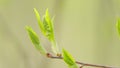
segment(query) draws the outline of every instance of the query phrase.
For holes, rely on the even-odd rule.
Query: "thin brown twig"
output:
[[[94,67],[107,68],[117,68],[115,67],[106,66],[100,65],[92,64],[80,62],[76,61],[76,63],[82,65],[82,67],[79,68],[83,68],[83,66],[86,66]],[[49,53],[47,55],[48,58],[57,59],[63,59],[63,57],[61,56],[54,56]]]
[[[95,67],[108,68],[116,68],[114,67],[106,66],[93,64],[84,63],[76,61],[77,64],[80,64],[84,66],[88,66]]]

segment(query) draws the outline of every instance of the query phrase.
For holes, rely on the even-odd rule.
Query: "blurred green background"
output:
[[[55,19],[54,23],[55,29],[56,39],[59,45],[60,49],[63,47],[69,51],[78,61],[96,64],[99,64],[113,66],[120,66],[120,41],[115,26],[117,18],[120,17],[120,0],[0,0],[0,68],[67,68],[67,65],[61,60],[55,60],[44,57],[41,55],[39,53],[33,46],[31,42],[28,37],[25,27],[27,25],[31,25],[36,32],[38,33],[41,38],[42,42],[46,48],[51,52],[50,47],[48,41],[44,38],[42,37],[38,27],[35,15],[33,11],[33,8],[37,8],[37,9],[42,17],[47,7],[48,8],[49,8],[50,15],[53,16],[55,15]]]

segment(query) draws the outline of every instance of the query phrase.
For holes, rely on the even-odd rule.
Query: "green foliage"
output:
[[[120,37],[120,20],[119,18],[116,24],[116,27],[119,35]]]
[[[32,42],[35,46],[37,50],[39,50],[41,54],[46,55],[46,51],[42,46],[40,43],[39,39],[37,35],[31,27],[27,26],[26,25],[26,29]]]
[[[69,53],[64,49],[63,48],[62,53],[64,61],[68,64],[69,68],[78,68],[78,66],[77,66],[75,61],[73,57],[71,57],[73,56],[69,54],[71,53]]]
[[[42,33],[44,34],[42,35],[46,35],[45,32],[44,26],[41,20],[40,21],[40,16],[37,10],[34,8],[34,10],[38,23]]]
[[[49,40],[54,40],[54,34],[53,27],[53,23],[52,23],[48,12],[48,8],[46,11],[46,14],[45,14],[43,22],[45,30],[46,30],[46,36],[47,36]]]
[[[61,55],[58,50],[57,44],[54,36],[54,32],[53,23],[49,15],[48,8],[46,11],[45,15],[43,16],[43,20],[40,19],[40,16],[37,10],[34,8],[34,10],[39,26],[41,31],[44,36],[50,41],[52,45],[52,49],[53,51],[57,56],[59,59],[61,56]],[[40,43],[39,39],[37,35],[31,27],[27,26],[26,25],[26,29],[33,44],[35,45],[36,49],[40,51],[41,53],[42,54],[47,56],[51,58],[52,58],[49,54],[48,56],[49,52],[48,54],[45,49],[44,49]],[[72,54],[71,56],[64,48],[62,51],[63,60],[67,63],[67,64],[69,68],[78,68],[78,66],[77,66],[75,61],[73,57],[72,58]]]
[[[54,31],[53,24],[49,15],[48,9],[47,9],[45,14],[43,18],[43,21],[40,20],[40,16],[37,10],[34,8],[34,10],[36,17],[38,21],[39,26],[41,30],[41,31],[46,38],[49,38],[47,39],[51,42],[52,46],[52,49],[55,54],[58,54],[59,50],[58,51],[58,47],[56,43],[54,35]]]

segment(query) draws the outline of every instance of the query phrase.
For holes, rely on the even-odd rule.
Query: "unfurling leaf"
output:
[[[57,44],[55,40],[54,34],[53,25],[48,14],[48,10],[46,10],[46,15],[44,17],[43,22],[46,32],[46,37],[48,38],[52,45],[52,51],[56,54],[58,54],[59,50],[58,49]]]
[[[43,34],[47,39],[48,37],[48,39],[51,43],[52,45],[52,49],[55,54],[58,54],[59,50],[58,51],[58,47],[55,40],[54,33],[53,22],[52,22],[50,17],[49,14],[48,9],[47,9],[42,22],[40,19],[40,16],[37,10],[34,8],[34,11],[38,21],[39,26]]]
[[[46,20],[45,16],[44,15],[43,22],[43,23],[46,35],[45,33],[45,35],[50,41],[51,38],[51,30],[50,26],[49,26],[47,21]]]
[[[63,58],[64,60],[67,64],[69,68],[78,68],[78,66],[77,66],[75,61],[73,57],[71,57],[73,56],[69,54],[71,53],[68,53],[64,48],[62,51]]]
[[[116,24],[116,27],[119,35],[120,37],[120,20],[119,18]]]
[[[41,30],[44,36],[48,38],[50,40],[54,39],[53,26],[53,25],[49,16],[48,10],[47,8],[46,13],[44,17],[43,21],[41,21],[40,16],[37,10],[34,8],[34,10],[38,23]]]
[[[37,10],[36,9],[35,7],[34,10],[38,23],[42,33],[44,34],[42,35],[46,35],[45,32],[46,32],[44,28],[43,22],[41,21],[40,16]]]
[[[37,35],[31,27],[27,26],[26,25],[26,29],[32,42],[35,46],[37,50],[39,50],[41,54],[46,55],[46,51],[42,46],[40,43],[39,39]]]
[[[43,23],[46,35],[46,36],[50,41],[54,40],[54,31],[53,28],[54,30],[53,26],[53,22],[52,22],[50,17],[49,14],[48,9],[47,9],[43,19]]]

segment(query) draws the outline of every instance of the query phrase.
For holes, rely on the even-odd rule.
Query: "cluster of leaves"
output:
[[[43,35],[50,41],[52,50],[55,55],[56,53],[56,56],[61,57],[62,55],[63,59],[68,66],[70,68],[78,68],[78,67],[75,60],[70,53],[67,53],[69,52],[64,49],[62,49],[62,54],[59,53],[59,50],[55,39],[54,32],[53,22],[51,18],[50,17],[48,10],[47,8],[45,15],[43,16],[43,20],[41,20],[40,16],[37,10],[34,8],[34,10],[38,23],[38,24]],[[43,46],[44,45],[41,45],[40,41],[37,34],[36,33],[30,26],[26,26],[26,29],[30,38],[32,42],[35,47],[42,55],[46,56],[48,56],[46,55],[50,53],[48,52],[47,51]]]

